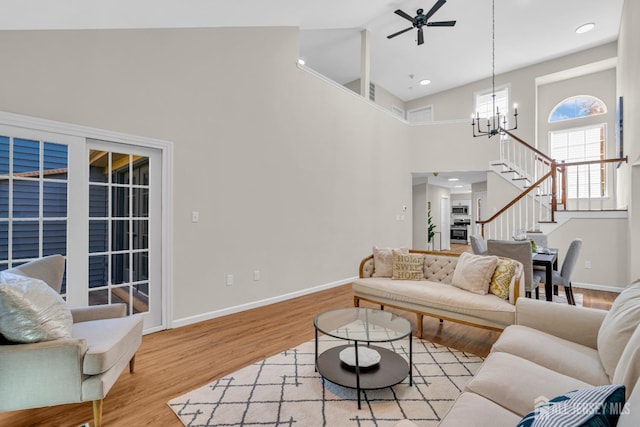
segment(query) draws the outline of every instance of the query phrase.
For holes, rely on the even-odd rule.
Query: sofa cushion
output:
[[[83,362],[83,373],[87,375],[94,375],[102,373],[114,366],[130,348],[137,348],[137,341],[141,339],[143,320],[141,316],[136,315],[125,317],[82,322],[73,325],[73,337],[85,339],[88,347]]]
[[[495,270],[491,279],[489,288],[489,292],[503,299],[508,300],[510,295],[510,288],[511,282],[517,270],[517,262],[511,259],[498,258]]]
[[[624,290],[614,301],[609,311],[605,317],[598,332],[597,344],[600,357],[605,370],[611,379],[613,378],[614,372],[624,348],[640,322],[640,283],[637,283]]]
[[[615,426],[625,402],[625,388],[621,385],[603,385],[569,392],[557,397],[552,398],[549,402],[541,404],[523,418],[517,427],[530,427],[542,425],[550,427],[583,426],[588,427]]]
[[[452,280],[452,285],[471,292],[483,295],[488,293],[489,284],[495,270],[498,258],[495,256],[483,256],[470,254],[465,252],[461,254],[455,269]]]
[[[365,278],[352,281],[352,287],[356,295],[394,302],[400,306],[408,306],[413,309],[436,314],[445,312],[456,313],[469,317],[469,321],[474,319],[489,320],[488,324],[506,326],[515,323],[515,306],[491,294],[481,295],[469,292],[451,285],[429,281],[420,282],[400,280],[395,280],[387,278]],[[487,324],[485,321],[480,324]]]
[[[612,383],[619,384],[625,384],[628,393],[630,393],[633,387],[640,377],[640,326],[638,326],[626,345],[617,365],[614,374]]]
[[[579,380],[543,367],[523,358],[506,353],[494,352],[489,355],[480,369],[471,381],[466,385],[465,390],[478,394],[521,416],[530,412],[541,399],[547,399],[573,390],[590,387],[591,385]]]
[[[66,303],[58,293],[42,280],[23,276],[5,271],[0,274],[0,334],[10,341],[22,343],[31,343],[71,337],[72,315]]]
[[[526,326],[513,325],[506,328],[490,350],[494,352],[503,352],[524,358],[549,369],[575,378],[593,385],[600,385],[609,384],[610,380],[603,368],[597,350],[589,347],[566,340]]]
[[[424,280],[424,259],[423,255],[417,254],[406,254],[394,249],[392,252],[392,279],[411,280]]]
[[[458,397],[446,415],[438,425],[438,427],[487,427],[489,419],[491,427],[497,427],[504,426],[513,427],[521,420],[520,416],[477,394],[468,392],[462,392]]]
[[[393,248],[378,248],[377,246],[373,246],[374,272],[372,277],[392,277],[392,267],[393,263],[392,254]],[[398,248],[397,250],[403,253],[408,253],[408,248]]]

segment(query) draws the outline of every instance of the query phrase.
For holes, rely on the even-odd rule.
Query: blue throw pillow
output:
[[[576,390],[554,398],[546,403],[541,404],[523,418],[517,427],[614,427],[617,423],[620,414],[628,410],[625,400],[625,385],[606,385]]]

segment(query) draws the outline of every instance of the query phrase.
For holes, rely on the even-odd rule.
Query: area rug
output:
[[[228,376],[172,400],[168,404],[185,426],[193,427],[216,426],[234,427],[239,426],[325,426],[390,427],[402,419],[408,418],[420,426],[436,426],[466,384],[472,377],[483,361],[480,357],[413,337],[413,386],[409,385],[408,378],[393,387],[362,392],[362,410],[357,410],[357,395],[355,390],[335,385],[321,377],[314,369],[314,344],[313,340],[242,369]],[[408,359],[408,338],[384,345]],[[320,352],[338,345],[344,345],[344,341],[323,337],[320,341]]]

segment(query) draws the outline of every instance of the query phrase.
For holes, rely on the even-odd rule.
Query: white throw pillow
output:
[[[22,343],[30,343],[71,337],[73,319],[71,313],[62,297],[46,283],[40,280],[5,272],[0,273],[0,334],[10,341]]]
[[[624,350],[630,338],[640,323],[640,283],[631,286],[620,293],[613,303],[611,308],[606,315],[598,332],[597,343],[598,353],[606,373],[612,379],[617,365]]]
[[[410,249],[406,248],[378,248],[377,246],[373,246],[374,272],[372,276],[375,277],[392,277],[393,273],[393,259],[392,254],[393,250],[400,251],[401,253],[408,254]]]
[[[495,256],[475,255],[465,252],[460,255],[460,256],[452,277],[452,285],[471,292],[483,295],[488,293],[490,282],[492,278],[499,258]]]

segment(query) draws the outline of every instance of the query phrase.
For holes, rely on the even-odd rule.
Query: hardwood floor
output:
[[[104,402],[103,426],[178,426],[182,425],[166,404],[172,398],[199,387],[257,361],[314,338],[313,319],[317,313],[333,308],[351,307],[353,302],[350,284],[314,294],[176,329],[164,331],[144,336],[142,345],[136,357],[136,370],[134,374],[124,372],[109,393]],[[423,338],[444,345],[485,357],[500,333],[449,322],[439,323],[437,319],[425,318]],[[0,426],[52,426],[77,427],[92,419],[91,402],[0,413]],[[608,308],[617,294],[580,289],[573,292],[583,293],[585,306]],[[415,315],[394,311],[408,318],[416,331]]]

